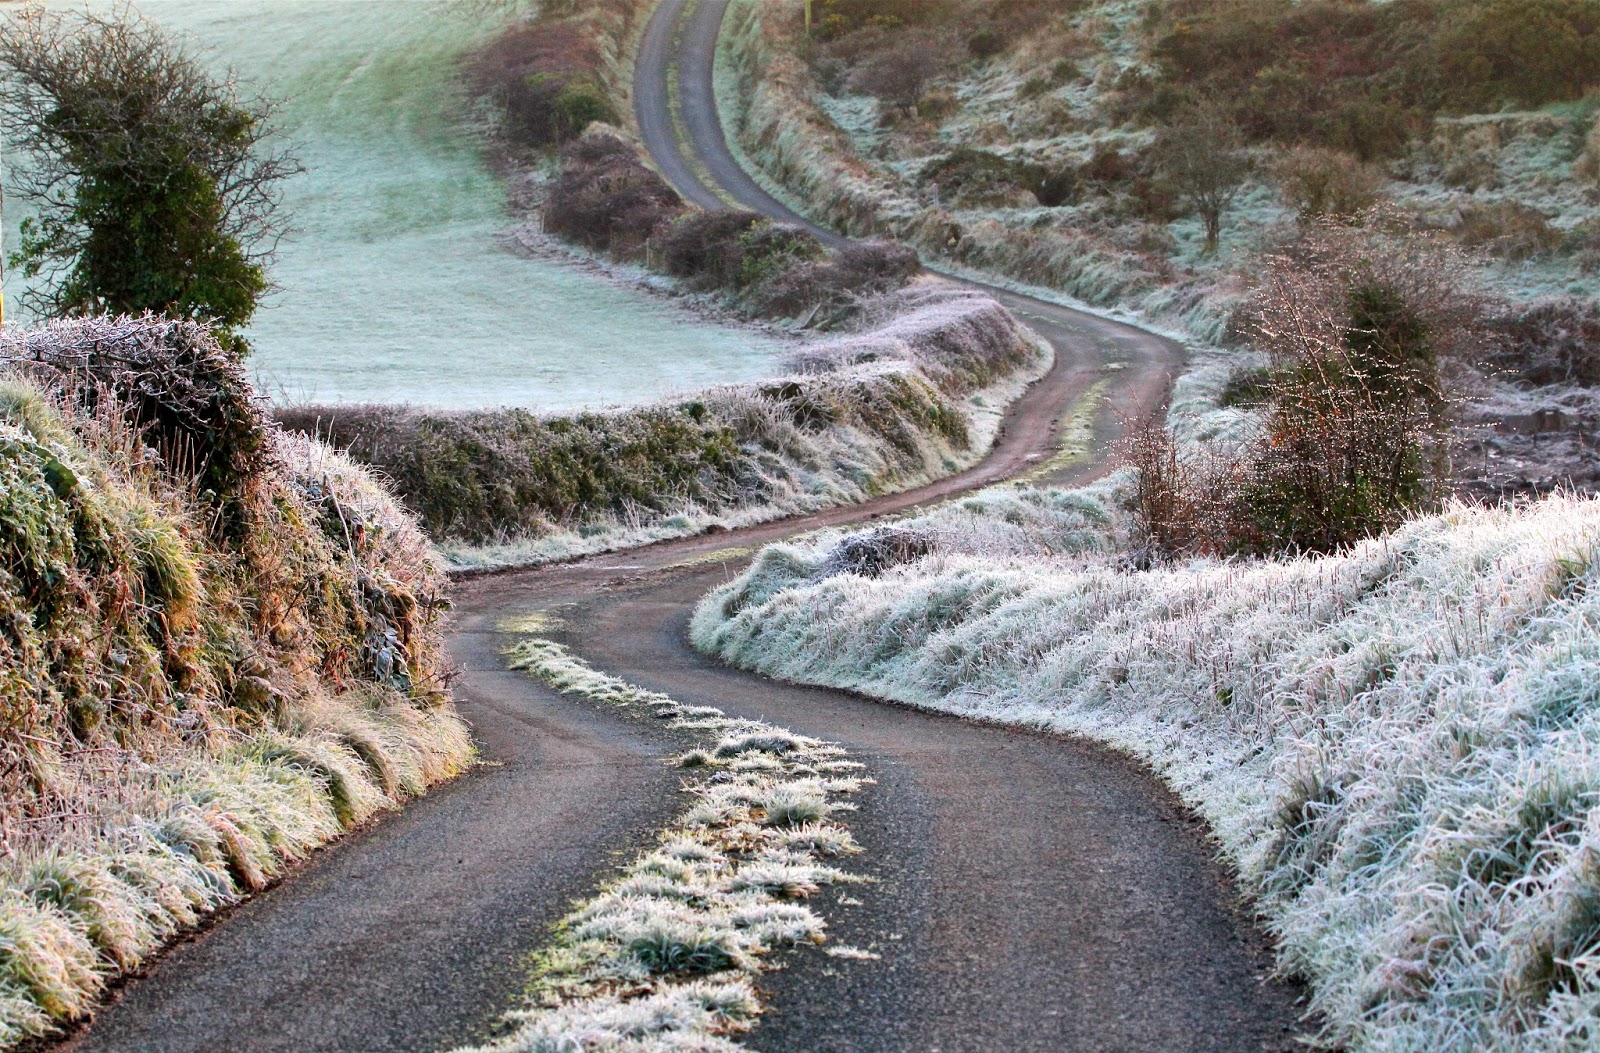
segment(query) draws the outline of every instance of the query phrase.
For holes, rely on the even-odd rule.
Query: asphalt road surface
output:
[[[128,1051],[429,1051],[487,1037],[525,984],[524,960],[556,920],[680,807],[674,774],[658,760],[678,744],[654,724],[560,696],[503,666],[504,618],[564,604],[562,640],[596,666],[689,703],[710,704],[842,743],[875,779],[850,823],[866,850],[858,866],[878,880],[823,903],[834,941],[876,951],[879,961],[844,960],[802,949],[763,979],[771,1010],[747,1042],[770,1053],[1287,1049],[1298,1024],[1300,990],[1268,979],[1271,952],[1197,823],[1155,778],[1124,757],[1082,741],[973,723],[830,691],[772,682],[716,664],[686,646],[685,621],[703,591],[741,569],[750,547],[824,525],[861,522],[1034,470],[1056,452],[1060,427],[1096,383],[1105,383],[1094,429],[1096,453],[1065,466],[1051,481],[1084,482],[1103,472],[1120,417],[1162,400],[1182,352],[1170,342],[1129,326],[996,290],[1056,351],[1056,366],[1012,407],[993,451],[979,466],[922,489],[812,516],[555,566],[460,581],[451,645],[464,670],[457,693],[487,764],[315,856],[295,874],[156,960],[62,1048]],[[726,0],[664,0],[644,38],[635,87],[641,133],[664,173],[691,198],[712,208],[731,202],[797,221],[738,168],[723,141],[711,89],[711,56]],[[681,97],[668,104],[669,68]]]

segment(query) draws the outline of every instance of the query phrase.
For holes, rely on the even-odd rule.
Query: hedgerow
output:
[[[264,886],[288,864],[349,826],[461,769],[472,748],[448,701],[449,664],[439,641],[444,579],[416,525],[367,473],[322,445],[278,431],[263,415],[242,372],[200,325],[150,317],[84,320],[0,334],[0,842],[0,1046],[82,1017],[108,980],[208,913]]]
[[[561,416],[518,409],[446,413],[405,406],[287,407],[277,410],[284,427],[320,437],[384,473],[434,537],[472,544],[646,527],[692,514],[771,515],[866,497],[940,475],[982,452],[970,428],[967,396],[1038,365],[1038,352],[999,305],[985,297],[944,289],[906,289],[871,308],[878,328],[813,347],[795,358],[792,375],[636,408]]]

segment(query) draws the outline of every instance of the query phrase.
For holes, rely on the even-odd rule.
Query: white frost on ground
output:
[[[1201,563],[1130,573],[1062,530],[1016,527],[1033,546],[973,556],[994,542],[943,512],[905,525],[934,535],[932,555],[873,577],[830,570],[836,538],[766,549],[743,577],[706,597],[693,621],[693,640],[704,651],[772,676],[851,689],[971,717],[1090,736],[1149,762],[1208,822],[1278,936],[1284,968],[1308,976],[1330,1040],[1361,1050],[1577,1050],[1600,1044],[1600,501],[1555,497],[1518,509],[1454,508],[1336,557],[1244,564]],[[1019,495],[986,511],[993,530],[1039,499]]]
[[[836,816],[852,807],[841,799],[867,783],[841,748],[759,722],[731,719],[714,707],[686,706],[594,669],[553,641],[533,636],[508,649],[514,667],[528,671],[563,692],[633,709],[673,727],[704,732],[704,745],[677,758],[693,802],[651,848],[562,922],[551,945],[539,953],[533,1006],[507,1016],[515,1033],[480,1049],[497,1053],[643,1053],[668,1050],[714,1053],[744,1049],[733,1039],[753,1026],[762,1006],[754,982],[776,947],[824,942],[824,919],[803,902],[824,886],[858,880],[828,862],[860,850]],[[504,629],[549,627],[538,619]],[[845,957],[871,957],[865,952],[840,948]]]

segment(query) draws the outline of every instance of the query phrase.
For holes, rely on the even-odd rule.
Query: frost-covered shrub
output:
[[[823,576],[846,573],[875,578],[893,567],[918,560],[932,552],[933,542],[929,536],[916,530],[890,526],[848,535],[827,554],[821,572]]]
[[[0,367],[25,375],[61,395],[86,413],[96,413],[103,400],[111,400],[140,441],[150,446],[173,471],[192,476],[201,499],[216,506],[217,525],[235,533],[242,528],[251,486],[266,475],[272,464],[272,448],[253,384],[235,357],[222,348],[204,325],[147,315],[141,318],[90,318],[24,330],[8,329],[0,339]]]
[[[654,235],[688,209],[679,194],[657,173],[643,164],[634,149],[608,130],[589,133],[565,151],[563,167],[549,184],[544,212],[547,230],[585,246],[626,260],[640,256]]]
[[[682,216],[665,229],[658,240],[663,266],[667,273],[702,288],[730,289],[737,287],[743,274],[744,248],[742,240],[746,234],[766,220],[757,213],[739,210],[693,211]]]

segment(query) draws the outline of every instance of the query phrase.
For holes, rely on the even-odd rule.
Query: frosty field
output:
[[[504,194],[452,98],[457,57],[495,23],[443,3],[255,0],[151,0],[144,13],[186,34],[218,66],[234,66],[249,90],[287,98],[281,121],[307,170],[286,190],[296,232],[283,246],[272,276],[279,286],[249,331],[256,350],[250,365],[271,395],[299,401],[405,401],[448,407],[518,405],[554,410],[604,403],[645,401],[669,391],[752,378],[769,372],[778,347],[757,334],[705,325],[686,313],[555,261],[519,258],[497,244],[495,233],[505,225]],[[20,209],[8,208],[6,245],[13,246]]]

